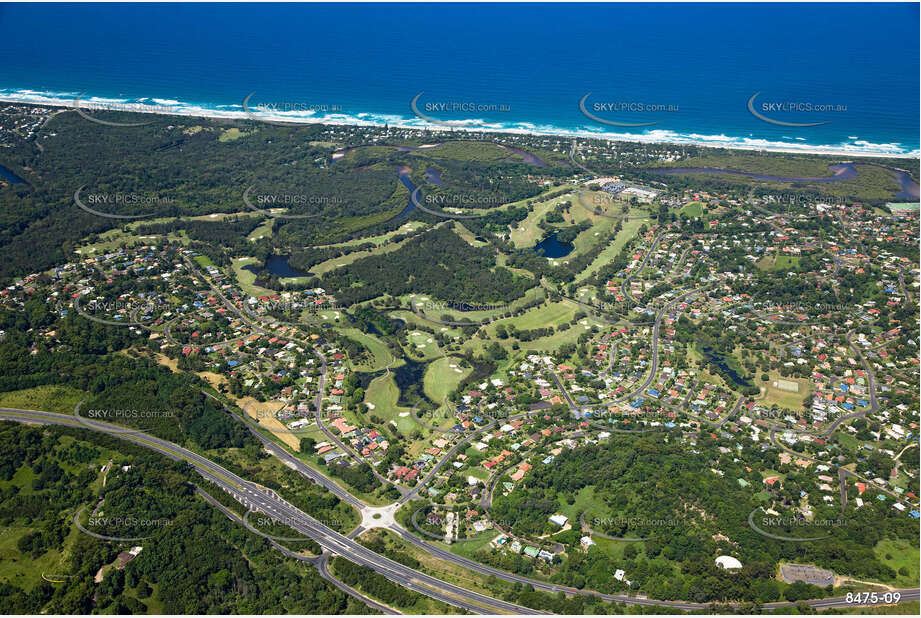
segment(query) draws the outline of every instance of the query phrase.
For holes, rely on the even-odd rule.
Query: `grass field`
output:
[[[317,245],[318,248],[339,247],[348,247],[368,243],[372,243],[379,246],[389,242],[393,236],[413,232],[425,227],[427,224],[420,221],[411,221],[404,224],[396,230],[375,236],[362,237],[341,242],[325,245]]]
[[[374,249],[363,251],[356,251],[343,256],[321,262],[311,267],[310,272],[318,276],[322,276],[336,269],[350,264],[362,258],[369,257],[373,255],[382,255],[397,250],[405,244],[407,240],[395,243],[393,242],[389,243],[385,246],[377,245]]]
[[[268,430],[293,451],[299,451],[300,434],[292,434],[281,421],[274,417],[274,413],[284,407],[284,402],[274,401],[260,402],[250,397],[246,397],[236,402],[253,419],[261,426]]]
[[[234,141],[251,133],[244,132],[238,128],[232,127],[223,131],[217,140],[222,143]]]
[[[799,265],[800,258],[796,256],[774,254],[765,257],[758,261],[756,265],[760,270],[775,272],[795,269]]]
[[[474,234],[459,222],[455,222],[452,229],[464,240],[473,247],[480,247],[488,244],[481,240],[477,240]]]
[[[400,303],[412,305],[416,311],[439,321],[445,315],[449,316],[445,321],[458,321],[469,320],[473,322],[483,322],[495,319],[505,313],[516,309],[543,296],[544,292],[538,285],[527,290],[522,297],[507,304],[498,303],[490,305],[490,309],[479,311],[462,311],[427,295],[412,294],[400,297]],[[435,328],[440,332],[446,332],[439,330],[443,327],[453,330],[453,326],[446,326],[433,321],[426,320],[427,326]],[[450,299],[455,303],[465,303],[466,299]],[[397,311],[392,314],[397,316]],[[417,317],[415,321],[422,318]]]
[[[437,358],[442,354],[437,343],[435,342],[433,337],[430,333],[422,331],[409,331],[407,334],[407,341],[405,346],[410,354],[414,357],[421,360],[429,360]]]
[[[450,357],[443,357],[431,363],[428,367],[424,376],[423,383],[424,392],[432,401],[440,403],[473,369],[460,366],[459,359]]]
[[[756,375],[754,381],[757,385],[766,387],[765,397],[761,403],[768,406],[775,404],[781,407],[796,411],[803,409],[803,399],[810,394],[812,389],[812,382],[807,379],[798,379],[791,377],[784,378],[779,372],[775,371],[768,372],[769,380],[765,383],[760,381],[761,371]],[[783,380],[799,383],[799,392],[789,392],[773,386],[779,380]]]
[[[621,251],[628,241],[634,237],[641,226],[651,223],[649,219],[628,219],[623,222],[622,230],[617,233],[613,242],[609,243],[608,245],[589,266],[576,277],[575,282],[577,283],[586,279],[592,275],[603,266],[608,263]]]
[[[575,502],[570,505],[563,494],[558,495],[558,500],[560,504],[559,512],[565,515],[569,518],[569,522],[574,528],[578,529],[579,525],[578,519],[580,513],[587,512],[586,521],[591,526],[591,519],[597,517],[607,517],[611,514],[606,504],[600,497],[596,496],[593,486],[586,486],[578,491],[574,496]]]
[[[210,257],[203,255],[198,255],[193,259],[202,267],[213,266],[214,264]]]
[[[0,407],[16,408],[21,409],[54,412],[72,414],[77,403],[89,395],[68,386],[46,385],[23,390],[0,393]]]
[[[250,241],[255,241],[265,237],[269,237],[272,229],[272,219],[267,219],[265,223],[257,227],[251,232],[247,238]]]
[[[415,430],[422,428],[411,417],[409,408],[397,406],[400,392],[391,374],[386,374],[372,380],[365,392],[364,402],[374,407],[369,412],[381,418],[390,426],[393,421],[399,430],[403,435],[408,435]]]
[[[232,269],[236,279],[243,291],[247,295],[256,297],[273,293],[271,290],[255,285],[256,274],[250,270],[243,268],[248,265],[254,265],[259,266],[259,260],[253,257],[236,258],[232,264]]]
[[[488,546],[490,541],[499,534],[494,530],[489,529],[475,535],[465,542],[453,544],[449,546],[437,541],[436,544],[445,548],[458,555],[473,559],[475,559],[476,552]]]
[[[580,324],[565,330],[558,330],[554,334],[525,342],[520,342],[515,338],[499,339],[495,337],[496,325],[501,324],[506,326],[513,325],[519,330],[527,330],[552,326],[556,327],[571,320],[578,309],[577,305],[567,302],[557,302],[532,308],[519,316],[492,323],[485,327],[489,336],[486,340],[472,339],[464,343],[464,348],[481,351],[494,340],[509,351],[513,350],[513,343],[518,342],[521,349],[526,350],[532,349],[541,351],[554,350],[565,343],[577,340],[579,335],[585,330]]]
[[[897,574],[895,581],[888,582],[898,587],[917,587],[919,583],[919,549],[918,544],[904,540],[885,540],[879,542],[873,550],[880,561],[886,564],[897,572],[903,568],[907,569],[908,575]]]
[[[703,213],[703,203],[699,201],[691,201],[684,205],[679,211],[679,215],[683,215],[692,218],[701,217]]]
[[[402,319],[406,321],[408,327],[418,327],[423,326],[435,328],[438,333],[446,333],[449,337],[457,338],[461,336],[463,331],[458,327],[442,325],[425,319],[410,311],[404,310],[388,312],[389,316]],[[437,312],[433,317],[440,317],[441,312]]]
[[[75,529],[70,531],[64,545],[64,553],[55,549],[51,549],[35,559],[28,555],[21,553],[17,547],[18,540],[27,534],[40,531],[40,529],[14,523],[4,526],[0,531],[0,554],[3,558],[0,562],[0,582],[13,584],[26,590],[30,590],[43,582],[42,574],[51,575],[69,575],[67,564],[68,548],[72,543],[74,534],[79,534]],[[67,585],[64,583],[54,583],[53,586]]]
[[[531,248],[544,237],[545,233],[537,224],[543,220],[547,213],[551,211],[562,202],[567,201],[574,202],[574,196],[571,192],[544,202],[535,204],[532,211],[525,220],[519,222],[517,227],[511,231],[510,239],[516,248]],[[569,210],[573,213],[578,209],[574,206]]]
[[[368,350],[371,356],[370,362],[357,364],[352,368],[356,371],[369,372],[378,371],[385,368],[394,362],[394,358],[386,344],[373,335],[365,333],[357,328],[343,328],[339,331],[347,337],[357,342]]]
[[[579,233],[573,242],[574,249],[572,253],[553,262],[568,263],[570,258],[581,255],[591,250],[598,244],[602,242],[607,242],[606,239],[610,237],[616,223],[612,220],[592,215],[588,219],[595,219],[591,223],[591,227]]]

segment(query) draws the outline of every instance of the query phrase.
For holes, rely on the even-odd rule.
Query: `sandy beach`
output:
[[[18,93],[0,92],[0,102],[51,108],[80,109],[90,111],[113,111],[228,120],[263,120],[274,123],[297,124],[320,124],[338,126],[387,127],[405,130],[424,130],[449,133],[461,131],[473,134],[506,134],[639,143],[654,145],[692,146],[752,151],[857,157],[917,159],[921,155],[921,151],[895,152],[896,144],[866,144],[816,145],[791,143],[716,135],[690,137],[667,130],[656,130],[642,134],[599,132],[586,130],[578,131],[548,126],[542,127],[523,122],[517,127],[500,126],[481,120],[472,119],[469,126],[457,126],[448,131],[443,126],[430,123],[420,118],[363,113],[358,116],[374,116],[373,120],[344,114],[330,114],[320,117],[313,112],[281,112],[256,114],[240,105],[228,105],[226,111],[187,104],[174,100],[155,99],[153,103],[89,97],[67,98],[34,91]]]

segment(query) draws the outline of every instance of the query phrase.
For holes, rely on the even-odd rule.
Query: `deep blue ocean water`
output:
[[[427,117],[497,129],[632,136],[640,139],[786,147],[827,146],[839,151],[909,153],[919,150],[919,4],[842,4],[560,4],[164,5],[0,5],[0,98],[72,100],[79,94],[188,112],[202,110],[239,116],[243,99],[254,90],[249,109],[274,110],[336,121],[426,125],[410,108],[410,101],[421,92],[417,106]],[[754,117],[746,103],[756,92],[755,110],[772,119],[797,123],[826,122],[812,127],[777,126]],[[612,126],[582,115],[578,103],[587,93],[586,109],[606,121],[658,124],[643,127]],[[823,111],[783,111],[770,106],[780,102],[833,106]],[[460,105],[452,114],[438,104]],[[656,111],[638,111],[638,105],[653,106]]]

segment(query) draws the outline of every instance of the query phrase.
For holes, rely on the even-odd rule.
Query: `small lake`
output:
[[[709,363],[720,369],[722,373],[728,377],[739,386],[748,387],[752,386],[751,382],[741,376],[726,363],[725,359],[711,348],[703,347],[702,350],[704,357]]]
[[[272,275],[282,278],[309,277],[311,273],[306,273],[293,269],[288,263],[290,256],[283,256],[273,255],[268,258],[265,269],[269,271]],[[257,274],[263,269],[255,264],[250,264],[243,267],[243,269]]]
[[[26,183],[26,181],[4,166],[0,165],[0,176],[7,181],[12,184],[22,184]]]
[[[557,239],[557,233],[553,233],[542,240],[534,247],[535,252],[549,258],[561,258],[571,253],[574,249],[574,244],[561,242]]]

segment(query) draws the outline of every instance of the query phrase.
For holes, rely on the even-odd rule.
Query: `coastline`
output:
[[[218,120],[236,120],[265,121],[269,123],[371,127],[450,132],[461,131],[478,134],[501,134],[639,143],[659,145],[688,146],[746,151],[760,151],[785,154],[801,154],[843,157],[904,159],[919,159],[921,150],[894,152],[895,144],[873,144],[862,142],[868,146],[845,144],[833,145],[795,144],[758,139],[717,135],[682,134],[669,130],[657,130],[642,134],[567,129],[524,122],[511,126],[474,119],[465,121],[468,126],[446,127],[420,118],[367,112],[350,115],[339,113],[315,116],[313,112],[267,113],[254,114],[239,104],[207,107],[166,99],[115,99],[100,97],[84,97],[71,93],[51,93],[28,90],[12,91],[0,89],[0,103],[95,111],[120,111],[128,113],[145,113],[168,116],[208,118]]]

